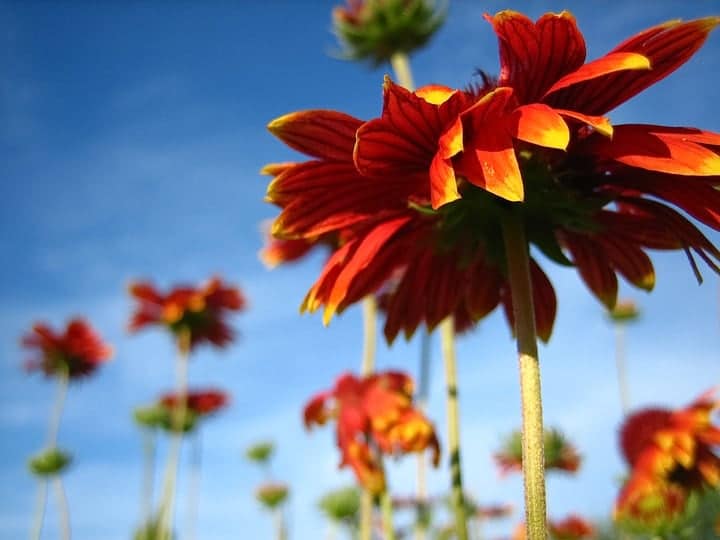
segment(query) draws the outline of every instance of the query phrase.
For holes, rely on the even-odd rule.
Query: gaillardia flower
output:
[[[136,331],[146,326],[155,324],[165,326],[177,337],[185,331],[189,334],[191,348],[204,342],[210,343],[218,347],[222,347],[230,343],[235,335],[224,319],[227,312],[244,310],[247,302],[238,288],[224,285],[220,278],[215,277],[199,288],[184,286],[174,288],[166,294],[161,294],[149,282],[137,282],[130,285],[130,293],[138,302],[136,310],[132,316],[129,326],[130,331]]]
[[[720,459],[713,449],[720,446],[720,427],[712,423],[712,414],[720,407],[720,403],[715,396],[716,392],[712,390],[700,396],[694,403],[683,409],[673,411],[659,408],[642,410],[628,417],[621,430],[621,446],[624,457],[631,468],[630,475],[617,499],[615,511],[617,519],[627,520],[648,526],[658,526],[671,520],[684,512],[688,496],[692,493],[720,486]]]
[[[165,394],[153,405],[136,409],[134,413],[135,420],[143,426],[150,428],[158,428],[168,431],[175,431],[190,432],[197,426],[198,422],[226,407],[229,402],[229,397],[225,392],[213,389],[205,390],[190,390],[185,397],[185,408],[183,409],[182,426],[178,422],[176,415],[182,402],[174,392]]]
[[[333,11],[333,28],[343,47],[343,54],[346,58],[354,60],[368,60],[376,66],[388,61],[396,54],[407,54],[425,45],[444,22],[445,14],[437,10],[433,0],[347,0],[346,6],[337,6]]]
[[[209,389],[205,390],[190,390],[185,397],[185,405],[186,411],[202,416],[212,414],[227,406],[229,402],[229,397],[225,392],[215,389]],[[177,408],[182,402],[175,393],[169,393],[162,396],[160,400],[161,405],[171,410]]]
[[[557,470],[569,473],[574,473],[578,471],[581,461],[581,457],[575,448],[559,430],[551,429],[545,431],[544,446],[545,466],[546,470]],[[515,431],[507,439],[501,450],[493,456],[500,469],[500,474],[504,476],[512,472],[522,472],[522,449],[521,432]]]
[[[330,419],[336,419],[337,442],[342,456],[341,466],[349,465],[354,471],[359,483],[375,495],[385,491],[385,477],[380,458],[381,453],[390,455],[424,451],[429,448],[433,453],[433,464],[439,464],[439,444],[433,426],[421,412],[412,406],[413,383],[408,376],[399,372],[389,371],[373,374],[360,378],[348,373],[341,375],[331,390],[319,393],[306,404],[304,411],[304,423],[308,428],[315,424],[322,425]]]
[[[369,293],[388,292],[386,334],[391,341],[401,330],[410,335],[421,322],[431,327],[449,314],[471,325],[501,304],[511,305],[502,225],[511,214],[520,219],[529,242],[553,262],[575,266],[588,287],[610,310],[616,304],[619,274],[635,287],[651,291],[656,280],[648,249],[685,250],[698,277],[695,255],[719,272],[720,252],[690,220],[720,230],[720,135],[698,129],[635,124],[613,126],[605,114],[683,65],[702,45],[720,18],[712,17],[687,22],[671,21],[640,32],[598,59],[585,63],[585,41],[570,13],[546,14],[536,22],[510,10],[486,17],[499,37],[501,70],[497,80],[484,75],[482,83],[465,90],[430,84],[412,93],[386,79],[382,115],[366,123],[339,112],[318,110],[290,114],[271,122],[269,129],[288,145],[316,159],[282,169],[268,187],[268,199],[283,209],[272,230],[277,238],[314,240],[321,234],[342,231],[343,236],[302,305],[307,310],[325,309],[324,321]],[[532,263],[536,324],[541,338],[549,339],[556,309],[554,289],[536,261]]]
[[[68,324],[64,332],[56,332],[45,323],[36,323],[33,327],[32,331],[23,337],[22,342],[23,347],[34,350],[36,354],[26,362],[26,368],[31,371],[40,370],[49,376],[66,377],[73,379],[91,375],[101,364],[109,360],[112,355],[112,348],[103,341],[85,320],[79,319],[73,319]]]

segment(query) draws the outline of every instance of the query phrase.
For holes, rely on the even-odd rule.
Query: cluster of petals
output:
[[[112,358],[112,348],[106,344],[86,321],[78,318],[70,321],[64,331],[56,332],[48,325],[44,323],[36,323],[30,332],[21,339],[23,347],[33,350],[36,354],[26,361],[26,368],[31,371],[40,370],[49,376],[66,376],[72,379],[90,375],[103,363]]]
[[[210,343],[218,347],[222,347],[230,343],[234,337],[234,333],[225,320],[227,312],[244,310],[247,302],[238,288],[224,284],[220,278],[214,277],[201,287],[183,286],[175,287],[166,294],[160,293],[150,282],[137,282],[130,285],[130,294],[138,302],[129,324],[130,331],[137,331],[149,325],[158,325],[166,327],[177,337],[185,331],[189,334],[191,348],[204,342]]]
[[[340,376],[332,389],[316,394],[306,405],[304,411],[304,426],[322,425],[332,418],[336,421],[336,440],[342,456],[341,467],[348,465],[352,468],[359,483],[373,493],[381,493],[386,489],[385,478],[381,460],[381,454],[393,455],[431,450],[433,463],[437,466],[440,454],[439,443],[432,424],[412,403],[413,383],[409,376],[400,372],[388,371],[360,377],[347,373]]]
[[[716,390],[709,390],[687,407],[679,410],[658,409],[644,409],[630,416],[625,422],[621,431],[621,445],[624,457],[631,468],[630,474],[616,501],[615,514],[618,519],[628,519],[647,526],[660,526],[683,513],[688,498],[691,493],[720,487],[720,458],[713,449],[720,447],[720,426],[713,423],[713,414],[720,406]]]
[[[463,90],[430,84],[412,93],[386,78],[382,116],[366,122],[337,111],[316,110],[293,113],[272,121],[268,129],[289,146],[313,158],[307,162],[272,165],[265,171],[273,176],[266,198],[282,209],[271,230],[277,239],[327,243],[333,251],[301,307],[311,312],[324,306],[324,322],[369,293],[386,294],[386,336],[390,341],[401,331],[410,336],[421,323],[431,327],[450,314],[468,326],[510,300],[501,223],[511,211],[520,214],[530,243],[551,260],[575,267],[592,292],[610,309],[617,302],[618,274],[638,288],[652,290],[656,276],[647,249],[684,250],[699,278],[695,255],[719,272],[720,252],[685,214],[709,227],[720,231],[720,134],[697,129],[637,124],[611,125],[606,113],[679,68],[700,48],[720,18],[712,17],[685,22],[671,21],[640,32],[595,61],[585,62],[586,44],[571,13],[547,14],[534,22],[518,12],[506,11],[487,17],[499,39],[501,69],[497,80],[484,76],[482,84]],[[555,319],[556,299],[552,285],[535,260],[531,268],[539,336],[548,340]]]
[[[185,396],[185,410],[197,415],[204,416],[217,412],[227,406],[229,402],[229,397],[225,392],[215,389],[209,389],[205,390],[189,390]],[[178,407],[182,402],[177,393],[169,393],[162,396],[159,403],[166,408],[172,410]]]

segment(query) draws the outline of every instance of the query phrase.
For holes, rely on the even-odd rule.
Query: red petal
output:
[[[613,267],[631,283],[637,287],[650,291],[654,288],[655,282],[655,272],[651,261],[647,254],[635,244],[631,242],[623,241],[617,237],[612,235],[601,235],[596,238]]]
[[[555,93],[547,100],[553,106],[582,111],[587,114],[603,115],[648,87],[667,76],[683,64],[702,46],[711,30],[720,23],[720,17],[709,17],[687,22],[671,21],[649,29],[636,35],[615,48],[612,52],[632,52],[641,54],[650,60],[651,67],[650,71],[628,71],[611,74]]]
[[[700,131],[695,138],[691,133],[674,132],[672,128],[660,128],[649,125],[628,125],[615,126],[613,139],[597,139],[593,149],[605,158],[614,160],[629,166],[671,174],[699,176],[709,176],[720,175],[720,156],[692,139],[711,140],[714,134]]]
[[[618,284],[616,276],[603,249],[597,243],[579,235],[566,233],[563,239],[581,276],[589,288],[609,309],[613,308],[617,300]]]
[[[503,281],[501,275],[492,267],[480,263],[473,268],[469,274],[469,279],[468,288],[466,296],[466,305],[469,313],[473,319],[477,321],[483,318],[494,310],[497,306],[500,300],[500,291]]]
[[[312,110],[288,114],[273,120],[268,126],[268,130],[292,148],[308,155],[322,159],[347,162],[351,160],[355,141],[356,131],[363,122],[344,113],[327,110]]]
[[[610,137],[613,135],[613,128],[608,118],[601,116],[591,116],[572,111],[561,109],[553,109],[562,116],[572,118],[590,126],[596,131],[601,134]]]
[[[509,131],[515,138],[544,147],[565,150],[569,142],[570,134],[566,123],[558,113],[546,105],[540,104],[532,104],[519,107],[510,115],[508,122]]]
[[[555,92],[572,86],[606,76],[613,73],[631,70],[648,70],[651,68],[650,61],[644,56],[636,53],[622,52],[612,53],[593,61],[583,65],[577,70],[567,75],[555,83],[545,94],[542,98],[546,98]]]
[[[548,13],[542,16],[535,24],[527,17],[517,12],[508,10],[500,12],[493,17],[485,15],[486,20],[491,23],[499,39],[501,70],[499,80],[499,86],[512,86],[517,93],[520,103],[529,103],[538,100],[553,83],[566,74],[576,70],[585,61],[585,42],[576,25],[574,17],[567,11],[557,14]]]

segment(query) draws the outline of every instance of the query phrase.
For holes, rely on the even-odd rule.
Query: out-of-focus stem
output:
[[[454,338],[455,334],[453,317],[449,316],[440,323],[442,355],[445,368],[447,396],[448,449],[450,456],[451,482],[451,497],[453,509],[455,516],[455,530],[458,540],[468,540],[468,533],[462,482],[461,454],[460,445],[460,416],[458,398],[456,357]]]
[[[172,537],[175,488],[180,458],[187,404],[188,368],[191,339],[191,335],[189,329],[181,329],[177,336],[178,352],[176,364],[176,385],[177,407],[174,408],[172,418],[173,431],[170,449],[165,471],[163,490],[158,520],[158,540],[165,540]]]
[[[152,518],[152,504],[154,493],[155,460],[156,456],[156,442],[157,434],[155,429],[142,428],[143,448],[143,474],[140,515],[142,520],[140,525],[146,527]]]
[[[624,332],[625,326],[621,323],[615,323],[616,349],[616,365],[618,381],[618,387],[622,411],[624,415],[627,415],[630,409],[630,404],[629,391],[627,379],[625,356],[625,345]]]
[[[201,432],[199,428],[192,439],[191,451],[190,478],[187,502],[187,540],[194,540],[196,537],[196,527],[199,510],[199,501],[202,461],[202,449]]]
[[[511,288],[519,362],[522,410],[522,446],[527,540],[546,540],[547,536],[544,466],[544,437],[542,411],[541,383],[529,261],[529,247],[525,234],[524,225],[515,212],[510,211],[503,222],[503,232],[508,271],[508,276]]]
[[[276,535],[277,540],[287,540],[287,529],[286,529],[283,511],[283,507],[281,506],[274,510],[274,519],[275,523]]]
[[[366,376],[372,373],[375,368],[377,321],[377,300],[372,294],[363,299],[363,351],[361,371],[362,375]],[[372,528],[373,504],[372,494],[364,488],[361,493],[361,497],[359,531],[359,540],[371,540]]]
[[[60,369],[58,377],[58,386],[55,404],[51,414],[51,417],[48,434],[48,441],[47,446],[51,449],[56,446],[65,401],[66,397],[69,380],[69,375],[66,369]]]
[[[384,540],[395,540],[395,534],[393,513],[392,498],[387,488],[381,495],[382,521]]]
[[[34,517],[30,536],[31,540],[40,540],[42,533],[44,519],[47,499],[48,484],[48,480],[41,478],[38,481],[38,487]]]
[[[396,53],[392,55],[390,62],[398,82],[402,86],[411,91],[414,91],[414,83],[407,55],[404,53]]]
[[[417,398],[418,408],[423,411],[426,409],[427,405],[429,390],[430,366],[430,334],[424,327],[421,332],[420,341],[420,352],[419,375]],[[427,458],[425,453],[418,453],[417,458],[417,483],[416,487],[417,495],[417,503],[424,504],[427,500],[427,482],[426,478],[427,468]],[[415,527],[414,535],[416,540],[425,540],[425,529],[419,525]]]
[[[61,540],[71,540],[71,527],[70,522],[69,507],[61,477],[57,474],[52,480],[54,486],[58,504],[60,523]]]

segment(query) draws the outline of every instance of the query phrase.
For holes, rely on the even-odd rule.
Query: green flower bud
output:
[[[32,473],[40,477],[51,477],[64,471],[66,467],[72,462],[72,455],[57,448],[52,448],[43,451],[31,458],[28,464]]]

